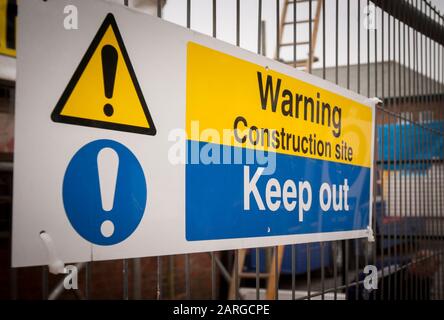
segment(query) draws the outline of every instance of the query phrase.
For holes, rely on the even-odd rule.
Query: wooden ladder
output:
[[[273,253],[271,261],[270,266],[269,272],[265,273],[259,273],[259,279],[267,279],[266,292],[266,299],[271,300],[275,299],[276,285],[276,278],[279,278],[283,257],[285,246],[277,246],[273,249]],[[237,280],[240,282],[241,279],[256,279],[256,272],[243,272],[243,268],[245,263],[245,260],[248,249],[239,249],[238,252],[238,276]],[[236,289],[240,286],[237,286],[236,282],[235,271],[236,265],[234,265],[230,283],[228,299],[233,300],[236,298]],[[275,256],[276,252],[276,247],[278,255],[277,260]],[[276,273],[276,259],[278,265],[277,268],[278,272]],[[260,268],[259,264],[256,268]]]
[[[275,59],[286,64],[298,67],[304,67],[305,70],[311,71],[312,64],[318,60],[314,53],[316,47],[320,16],[322,9],[324,0],[311,0],[312,6],[312,15],[313,13],[314,4],[316,3],[315,14],[310,17],[308,12],[308,18],[300,20],[294,19],[287,21],[287,14],[290,7],[296,6],[296,8],[304,3],[309,6],[310,0],[285,0],[281,18],[280,20],[279,39],[279,43],[278,45]],[[311,22],[312,29],[311,32],[311,50],[309,49],[310,44],[309,40],[293,42],[282,42],[283,40],[284,32],[291,26],[291,33],[293,33],[293,27],[295,23],[299,26],[305,25],[309,28]],[[308,46],[307,58],[297,60],[295,64],[295,60],[284,61],[281,57],[281,48],[290,46],[291,47]],[[293,16],[293,9],[290,15]]]
[[[298,67],[302,67],[311,73],[312,68],[312,64],[318,60],[314,55],[314,51],[316,47],[320,16],[324,0],[312,0],[312,8],[316,2],[315,16],[304,20],[296,20],[287,21],[287,13],[290,6],[306,3],[309,5],[309,0],[285,0],[281,18],[280,20],[279,41],[275,59],[286,64]],[[284,31],[295,24],[301,25],[304,24],[310,25],[310,19],[312,24],[311,46],[311,50],[308,50],[307,58],[295,61],[285,61],[280,58],[280,49],[283,47],[294,46],[294,42],[282,43]],[[266,292],[266,300],[274,300],[276,297],[276,287],[277,279],[279,279],[283,258],[285,246],[278,246],[273,252],[268,272],[264,273],[259,273],[259,279],[267,279]],[[249,249],[240,249],[238,252],[237,266],[234,264],[229,288],[228,299],[233,300],[236,298],[236,289],[240,287],[236,283],[236,279],[240,284],[241,279],[256,279],[256,272],[243,272],[246,256]],[[301,42],[297,42],[295,46],[310,46],[309,40]],[[238,275],[237,280],[235,276],[236,266]],[[276,269],[276,263],[278,264]],[[276,259],[276,254],[278,255]],[[260,266],[255,267],[260,268]]]

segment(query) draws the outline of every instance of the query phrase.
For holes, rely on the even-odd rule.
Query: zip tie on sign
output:
[[[383,105],[383,101],[377,97],[372,97],[374,98],[368,98],[368,102],[369,100],[370,102],[375,104],[376,105]]]
[[[60,258],[57,257],[55,246],[53,241],[50,235],[44,231],[43,231],[39,233],[42,240],[47,250],[48,254],[49,261],[48,262],[49,272],[53,274],[56,274],[65,273],[65,266],[63,262]]]
[[[370,242],[374,242],[375,240],[374,233],[371,227],[369,226],[367,226],[368,237],[368,241]]]
[[[374,233],[371,227],[372,226],[367,226],[368,237],[368,241],[370,242],[374,242],[375,240]],[[383,101],[377,97],[372,97],[374,98],[369,98],[368,101],[369,101],[374,104],[376,105],[374,106],[381,105],[379,106],[383,105]]]

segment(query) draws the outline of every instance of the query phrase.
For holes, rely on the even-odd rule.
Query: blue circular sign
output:
[[[63,182],[63,201],[66,214],[73,228],[85,239],[95,244],[102,245],[112,245],[123,241],[133,233],[139,224],[145,211],[147,196],[147,186],[143,170],[137,159],[129,149],[116,141],[108,140],[96,140],[85,145],[75,154],[67,167]]]

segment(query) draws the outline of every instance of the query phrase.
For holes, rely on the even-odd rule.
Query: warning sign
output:
[[[17,7],[17,0],[0,0],[0,54],[9,56],[14,57],[16,56],[16,29]]]
[[[108,14],[105,19],[56,106],[51,115],[52,120],[56,122],[138,133],[150,135],[156,135],[156,130],[132,66],[114,17],[112,14]]]
[[[362,238],[372,239],[373,202],[375,99],[370,99],[287,65],[111,1],[58,0],[54,1],[21,1],[18,34],[17,72],[12,240],[12,267],[48,265],[54,255],[65,263],[181,254]],[[81,18],[78,31],[68,31],[61,26],[61,13],[66,5],[75,5]]]

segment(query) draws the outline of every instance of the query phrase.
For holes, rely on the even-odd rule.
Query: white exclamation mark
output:
[[[100,190],[102,207],[104,211],[111,211],[113,207],[114,203],[114,198],[115,194],[119,160],[118,154],[114,150],[110,148],[103,148],[98,154],[97,158],[99,181]],[[113,235],[114,231],[114,226],[113,222],[109,220],[105,220],[101,225],[101,232],[104,237],[109,237]]]

